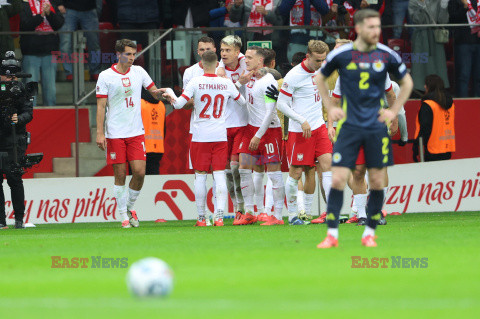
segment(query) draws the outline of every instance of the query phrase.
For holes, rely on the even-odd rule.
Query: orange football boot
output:
[[[359,220],[355,214],[354,216],[350,218],[350,219],[346,221],[347,224],[354,223],[358,223]]]
[[[366,247],[376,247],[377,245],[376,241],[375,243],[376,236],[374,236],[368,235],[370,236],[363,237],[361,241],[362,245]]]
[[[327,236],[322,242],[317,245],[317,248],[327,248],[338,247],[338,239],[330,235],[327,235]]]
[[[269,215],[266,213],[260,213],[257,217],[257,221],[262,222],[267,222],[269,218]]]
[[[199,218],[194,226],[199,227],[207,227],[206,220],[205,218]]]
[[[246,225],[255,224],[257,221],[257,217],[248,212],[243,215],[242,216],[238,221],[234,221],[233,225]]]
[[[277,219],[275,216],[271,215],[272,216],[268,216],[268,218],[265,223],[264,223],[259,226],[265,226],[280,225],[284,225],[284,223],[283,219],[281,220]]]

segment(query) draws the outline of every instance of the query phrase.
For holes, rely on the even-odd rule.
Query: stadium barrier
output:
[[[388,170],[391,183],[386,200],[386,208],[388,212],[412,213],[476,211],[480,205],[480,158],[398,165]],[[35,224],[56,223],[107,222],[117,221],[116,204],[113,194],[113,177],[88,177],[81,178],[43,179],[25,180],[26,205],[25,222],[30,222]],[[194,220],[197,216],[193,189],[194,175],[161,175],[159,176],[147,176],[144,186],[135,206],[141,220],[150,221],[159,219],[172,220]],[[351,190],[345,190],[343,213],[349,213],[352,195]],[[5,205],[9,224],[13,223],[12,203],[8,192]],[[207,210],[213,212],[211,177],[208,177]],[[314,213],[323,212],[326,206],[316,195],[314,199]],[[233,206],[229,202],[228,216],[233,218]],[[284,172],[284,179],[288,176]]]

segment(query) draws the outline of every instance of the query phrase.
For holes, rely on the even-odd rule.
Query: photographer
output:
[[[16,76],[21,70],[19,61],[15,59],[13,51],[7,51],[0,67],[1,88],[0,93],[0,152],[5,152],[8,156],[0,156],[1,163],[0,170],[0,185],[2,186],[0,190],[0,229],[6,228],[5,201],[3,190],[3,184],[4,174],[11,191],[11,196],[13,207],[15,214],[15,228],[24,228],[23,220],[25,207],[24,200],[24,189],[22,177],[23,171],[19,163],[24,158],[27,146],[26,129],[26,124],[30,122],[33,118],[33,109],[32,105],[33,97],[27,91],[22,83],[18,81]],[[16,145],[17,151],[16,161],[15,163],[14,149]]]

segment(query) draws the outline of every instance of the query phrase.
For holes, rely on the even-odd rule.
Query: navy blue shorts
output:
[[[393,157],[391,143],[386,126],[382,129],[370,131],[363,129],[342,126],[340,130],[337,130],[337,138],[333,150],[332,166],[347,167],[354,170],[358,154],[361,146],[363,146],[365,154],[366,168],[381,168],[393,165]]]

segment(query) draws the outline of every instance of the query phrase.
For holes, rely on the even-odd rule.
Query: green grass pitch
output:
[[[0,311],[3,318],[269,318],[475,318],[480,310],[480,220],[478,212],[458,213],[413,214],[387,217],[388,226],[378,226],[378,248],[365,248],[359,244],[363,229],[354,225],[340,225],[340,247],[322,251],[315,246],[325,237],[326,225],[261,227],[257,225],[233,227],[230,219],[224,228],[195,228],[192,221],[179,221],[162,224],[142,222],[139,229],[121,229],[119,223],[40,225],[35,229],[16,230],[12,229],[0,231]],[[62,269],[51,268],[52,262],[51,256],[90,258],[98,255],[104,257],[127,257],[130,264],[144,257],[153,256],[165,260],[175,272],[175,286],[172,295],[166,299],[139,300],[129,295],[125,282],[126,269],[98,269],[90,268]],[[389,268],[352,268],[352,256],[389,258]],[[428,268],[392,268],[391,255],[406,258],[428,258]]]

